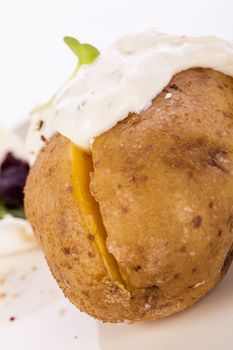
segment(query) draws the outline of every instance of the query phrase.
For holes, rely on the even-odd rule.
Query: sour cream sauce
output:
[[[32,120],[29,130],[27,140],[32,163],[43,144],[41,134],[47,138],[57,132],[65,136],[82,149],[90,152],[94,138],[102,134],[127,117],[130,112],[138,114],[150,107],[154,98],[159,94],[172,78],[176,74],[187,69],[196,67],[211,68],[233,77],[233,43],[221,39],[213,36],[191,37],[169,35],[160,33],[154,30],[150,30],[143,33],[128,35],[119,39],[109,48],[104,51],[92,65],[86,65],[81,67],[76,77],[70,81],[54,99],[50,107],[40,113],[36,113],[32,116]],[[35,129],[42,118],[44,127],[39,131]]]
[[[4,257],[9,256],[36,248],[37,244],[30,225],[26,220],[19,218],[14,217],[8,214],[4,218],[0,219],[0,259]],[[10,152],[20,159],[27,161],[28,157],[26,149],[24,142],[20,139],[16,133],[8,130],[0,126],[0,162],[1,164],[8,152]]]

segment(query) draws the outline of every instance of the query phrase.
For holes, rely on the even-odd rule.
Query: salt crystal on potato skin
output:
[[[131,115],[95,140],[92,147],[92,155],[94,170],[91,176],[91,192],[98,203],[107,235],[106,246],[108,252],[114,256],[121,274],[130,287],[129,291],[124,285],[111,279],[87,229],[78,204],[74,196],[71,151],[70,141],[60,135],[54,136],[42,151],[28,178],[25,193],[26,214],[35,231],[52,272],[67,297],[81,310],[102,321],[115,322],[156,319],[171,315],[194,304],[218,283],[226,272],[232,260],[233,224],[233,103],[233,79],[221,73],[208,69],[191,69],[176,75],[160,95],[155,98],[151,107],[139,115]],[[172,93],[172,99],[165,99],[166,93]]]

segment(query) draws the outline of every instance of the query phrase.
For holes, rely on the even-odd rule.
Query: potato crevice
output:
[[[73,144],[71,142],[71,156],[73,187],[73,192],[81,213],[85,225],[89,233],[89,236],[94,236],[93,243],[111,279],[121,284],[127,289],[127,284],[123,279],[117,262],[113,255],[107,250],[106,243],[107,233],[103,223],[98,203],[91,194],[90,189],[90,175],[93,171],[93,164],[91,155],[84,152]]]

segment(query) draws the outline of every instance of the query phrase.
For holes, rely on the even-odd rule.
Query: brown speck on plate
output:
[[[2,299],[6,297],[6,293],[2,292],[0,292],[0,299]]]
[[[12,293],[12,298],[15,299],[19,297],[19,294],[18,293],[14,293],[13,295]]]
[[[63,308],[59,310],[59,315],[62,316],[66,313],[66,309]]]

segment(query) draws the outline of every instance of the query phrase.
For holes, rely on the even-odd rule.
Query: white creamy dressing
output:
[[[25,220],[20,218],[16,218],[10,215],[6,215],[3,219],[0,219],[0,258],[25,251],[37,247],[37,244],[33,234],[32,229],[29,223]],[[0,165],[3,160],[8,152],[12,153],[17,157],[26,161],[28,160],[28,156],[24,142],[13,132],[0,127]]]
[[[27,161],[28,160],[28,156],[25,144],[14,132],[7,130],[2,127],[0,127],[0,165],[3,160],[8,152],[10,152],[20,159]]]
[[[24,219],[12,217],[11,215],[7,215],[2,219],[0,221],[0,258],[18,253],[25,252],[25,251],[37,248],[38,246],[31,227],[28,221],[24,220]]]
[[[90,151],[94,138],[102,134],[127,117],[129,113],[139,113],[150,107],[154,98],[159,94],[172,78],[176,74],[187,69],[196,67],[211,68],[233,77],[233,44],[213,36],[193,37],[174,36],[160,33],[154,30],[150,30],[142,33],[129,35],[118,40],[109,48],[102,53],[92,65],[82,66],[75,78],[70,81],[54,99],[50,107],[42,112],[33,115],[27,138],[27,142],[31,156],[32,162],[44,144],[41,140],[41,134],[48,138],[56,132],[61,133],[82,149]],[[44,124],[40,131],[37,131],[38,120],[43,120]]]

